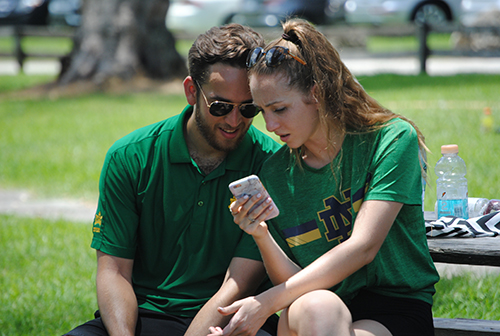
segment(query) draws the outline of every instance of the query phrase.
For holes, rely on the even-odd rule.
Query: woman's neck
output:
[[[323,167],[327,165],[333,161],[340,151],[345,136],[344,133],[334,132],[330,140],[324,135],[315,140],[311,139],[302,146],[301,155],[304,162],[310,167],[318,169]]]

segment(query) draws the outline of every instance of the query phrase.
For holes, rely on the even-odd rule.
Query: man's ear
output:
[[[184,80],[183,82],[184,90],[187,101],[189,105],[195,105],[197,101],[196,92],[197,94],[197,87],[195,82],[192,78],[191,76],[187,76]]]

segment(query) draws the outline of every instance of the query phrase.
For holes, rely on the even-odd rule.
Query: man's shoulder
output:
[[[154,143],[161,137],[168,136],[174,129],[178,119],[180,116],[178,115],[146,126],[145,126],[135,130],[121,138],[114,143],[109,150],[110,153],[113,153],[136,147],[142,147],[148,143]]]
[[[292,158],[292,154],[288,146],[284,145],[279,145],[278,149],[274,151],[274,153],[268,158],[264,164],[263,171],[274,173],[274,170],[283,171],[291,162]]]
[[[257,174],[260,172],[262,165],[268,157],[278,150],[280,146],[276,141],[253,126],[251,126],[248,130],[243,140],[237,149],[233,150],[227,158],[226,163],[226,169],[241,171],[247,174]]]
[[[252,140],[253,144],[257,146],[265,152],[272,153],[278,151],[281,146],[272,138],[269,135],[265,134],[254,126],[252,125],[249,129],[247,133]]]

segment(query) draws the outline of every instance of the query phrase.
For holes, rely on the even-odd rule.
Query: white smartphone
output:
[[[250,211],[251,212],[269,197],[269,195],[267,191],[261,182],[257,175],[251,175],[233,182],[228,186],[233,195],[238,199],[248,194],[249,198],[261,192],[262,197],[260,201],[254,205]],[[266,220],[279,216],[279,211],[275,204],[271,199],[273,210],[265,219]]]

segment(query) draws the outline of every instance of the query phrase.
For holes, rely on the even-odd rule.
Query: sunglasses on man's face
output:
[[[291,53],[289,49],[285,47],[280,46],[276,46],[269,49],[267,52],[261,47],[254,48],[250,53],[247,58],[246,64],[248,69],[254,66],[258,62],[259,62],[262,57],[265,57],[265,64],[269,67],[275,67],[279,65],[288,55],[303,65],[306,65],[307,63],[299,57]]]
[[[245,103],[239,104],[227,102],[215,101],[209,104],[206,96],[200,85],[196,81],[196,83],[200,90],[203,96],[210,113],[214,116],[219,117],[224,116],[228,114],[236,107],[237,107],[242,116],[246,118],[252,118],[256,116],[260,111],[258,107],[252,103]]]

